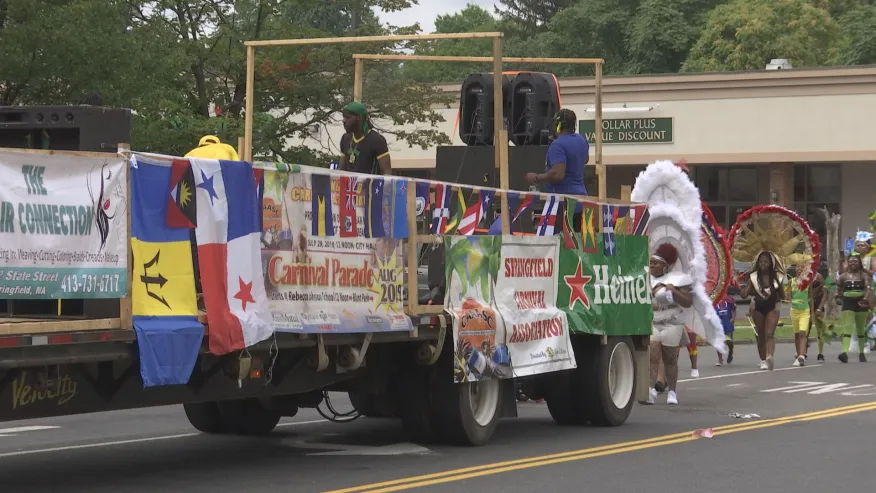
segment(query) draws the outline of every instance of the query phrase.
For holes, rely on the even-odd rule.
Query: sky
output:
[[[430,33],[434,31],[434,21],[437,16],[457,12],[465,8],[467,4],[477,4],[493,14],[493,4],[498,2],[494,0],[419,0],[419,4],[409,9],[403,11],[391,13],[377,12],[378,15],[383,22],[398,26],[411,25],[419,21],[423,33]]]

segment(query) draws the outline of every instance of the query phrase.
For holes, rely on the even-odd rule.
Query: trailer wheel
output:
[[[502,389],[501,381],[497,379],[489,379],[477,382],[454,383],[450,374],[440,378],[448,378],[447,382],[441,382],[440,390],[433,402],[437,409],[436,415],[441,432],[451,444],[477,446],[486,444],[493,435],[501,415]]]
[[[618,426],[623,424],[630,415],[635,400],[636,382],[636,366],[632,339],[628,337],[608,337],[608,344],[593,347],[589,364],[580,366],[578,370],[589,366],[588,374],[584,376],[583,396],[587,398],[585,409],[587,417],[592,424],[599,426]]]
[[[213,434],[225,431],[224,424],[217,402],[200,402],[196,403],[182,404],[187,418],[191,425],[200,432]]]
[[[270,433],[276,426],[281,418],[280,412],[265,409],[257,399],[243,399],[219,402],[218,406],[224,425],[228,432],[245,435],[261,435]]]

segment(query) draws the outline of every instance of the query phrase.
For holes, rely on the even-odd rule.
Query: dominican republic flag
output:
[[[603,253],[607,256],[613,256],[616,252],[616,247],[614,227],[616,223],[616,208],[608,204],[601,204],[602,209],[603,231]]]
[[[450,216],[450,211],[449,206],[452,187],[441,184],[437,184],[435,194],[435,204],[433,212],[433,218],[430,230],[432,234],[439,235],[443,234]]]
[[[546,201],[542,212],[542,216],[537,231],[537,236],[550,236],[555,234],[555,228],[560,201],[557,196],[551,195]]]
[[[513,233],[513,225],[523,213],[530,209],[535,202],[535,195],[524,194],[521,202],[520,193],[508,191],[505,195],[508,201],[508,209],[511,216],[510,226]],[[501,215],[495,219],[488,232],[489,235],[502,235],[501,222]]]
[[[478,200],[468,207],[464,213],[457,232],[462,235],[472,235],[484,216],[488,207],[492,203],[494,192],[481,190],[478,194]]]
[[[356,209],[358,179],[350,176],[340,176],[339,218],[340,226],[340,237],[350,238],[358,236],[357,210]]]
[[[202,159],[191,159],[195,182],[198,219],[196,231],[200,272],[208,320],[208,340],[210,353],[221,355],[248,347],[272,337],[274,330],[268,305],[261,262],[260,240],[262,211],[256,179],[251,165],[245,162]]]

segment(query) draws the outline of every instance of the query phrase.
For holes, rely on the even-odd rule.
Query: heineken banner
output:
[[[127,159],[108,152],[107,157],[57,156],[16,152],[0,152],[0,230],[4,238],[0,246],[0,299],[62,299],[117,298],[126,296],[128,286],[127,263]]]
[[[571,249],[561,249],[559,263],[559,281],[557,305],[566,313],[571,331],[600,335],[650,335],[653,315],[648,269],[649,249],[648,236],[599,234],[597,253],[584,253]],[[614,255],[605,255],[604,240],[608,236],[616,248],[607,250]]]
[[[454,378],[456,382],[475,381],[490,378],[508,378],[542,373],[575,367],[565,314],[556,307],[556,295],[559,237],[466,236],[445,238],[448,293],[445,298],[445,307],[453,318]]]
[[[377,178],[363,182],[348,177],[303,173],[286,173],[267,171],[264,176],[262,259],[269,305],[276,330],[304,333],[340,333],[412,331],[412,322],[403,310],[405,295],[403,241],[389,236],[394,224],[384,225],[386,200],[369,200],[372,195],[383,194],[384,178]],[[387,196],[395,198],[395,182],[386,181]],[[362,238],[363,228],[369,232],[386,231],[380,237]]]

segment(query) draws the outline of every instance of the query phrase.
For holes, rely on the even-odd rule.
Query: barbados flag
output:
[[[187,384],[192,371],[204,336],[204,326],[198,322],[195,284],[189,228],[171,228],[167,224],[168,201],[167,194],[171,188],[172,176],[171,163],[136,156],[132,159],[131,182],[131,248],[133,256],[132,299],[133,324],[137,337],[140,355],[141,375],[145,386]]]

